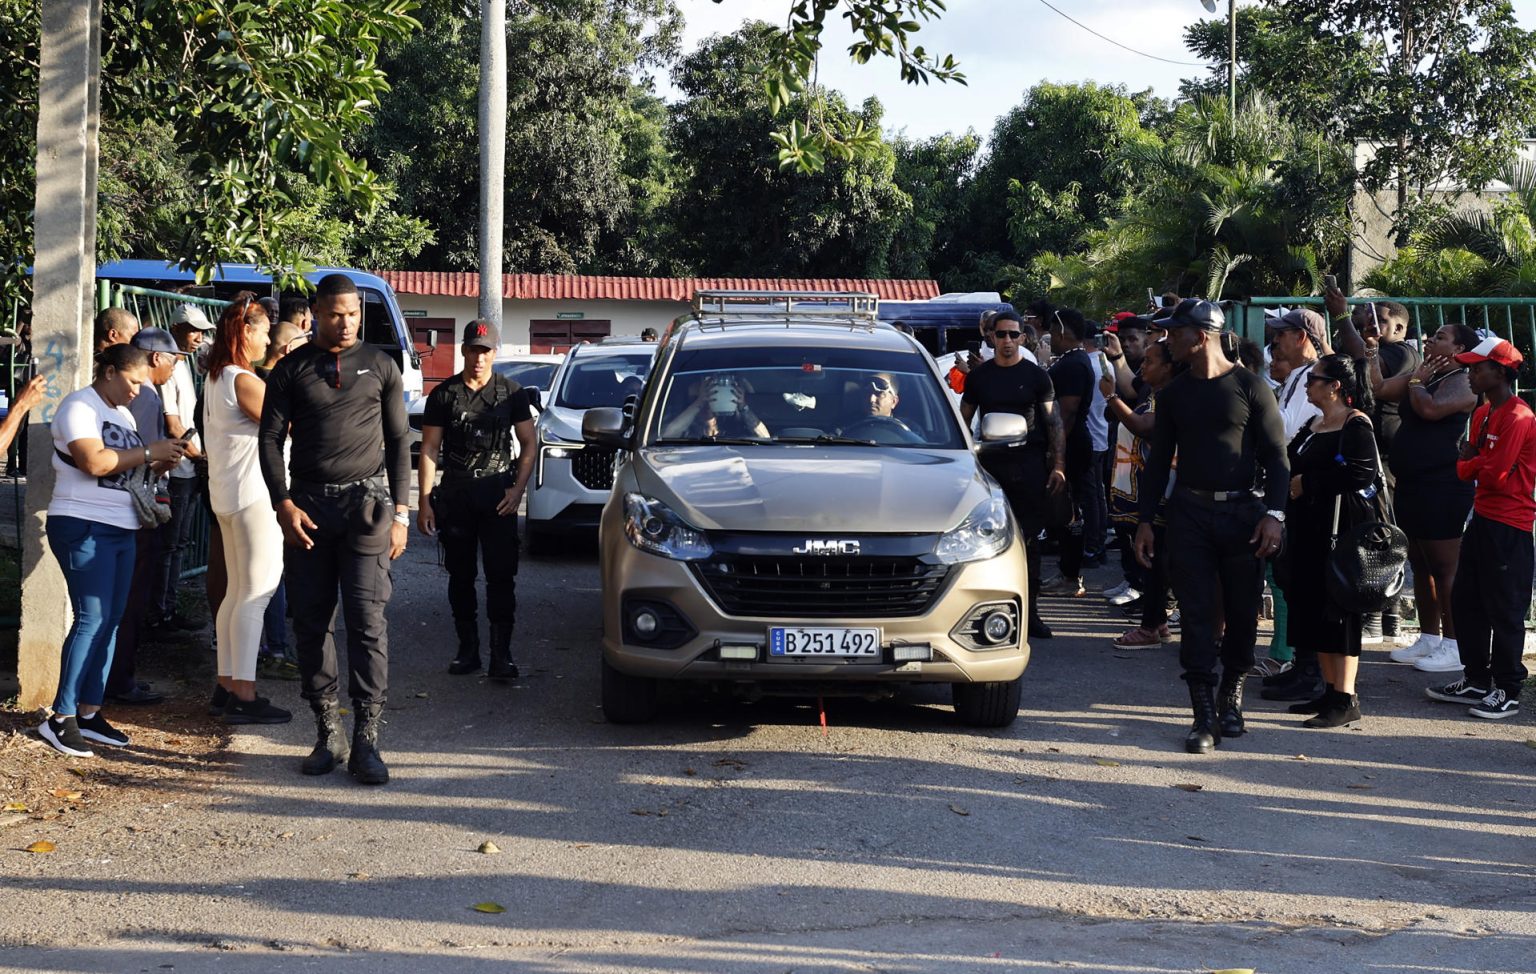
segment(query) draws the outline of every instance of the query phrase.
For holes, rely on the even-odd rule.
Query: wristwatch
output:
[[[1286,512],[1282,510],[1267,510],[1265,514],[1283,525],[1286,519]]]

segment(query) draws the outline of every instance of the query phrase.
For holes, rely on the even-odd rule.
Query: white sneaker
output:
[[[1109,589],[1105,590],[1103,594],[1106,599],[1113,599],[1127,591],[1131,588],[1129,581],[1127,580]]]
[[[1414,663],[1415,668],[1421,671],[1434,673],[1462,671],[1463,667],[1459,655],[1459,648],[1456,640],[1442,638],[1437,649]]]
[[[1441,638],[1438,634],[1421,633],[1417,641],[1407,646],[1393,650],[1389,654],[1389,658],[1394,661],[1404,663],[1415,663],[1431,653],[1438,648]]]
[[[1109,599],[1109,603],[1114,606],[1119,606],[1127,604],[1141,597],[1142,593],[1134,588],[1127,588],[1124,592],[1120,593]]]

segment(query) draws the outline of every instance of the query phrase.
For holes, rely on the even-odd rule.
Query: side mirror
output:
[[[1016,414],[1002,413],[992,413],[982,418],[980,433],[980,440],[985,445],[1010,445],[1020,443],[1028,436],[1028,425],[1025,418]]]
[[[596,407],[586,411],[582,423],[582,436],[584,442],[597,446],[623,449],[627,447],[629,438],[626,434],[626,420],[622,409],[614,407]]]
[[[543,409],[541,390],[536,386],[525,386],[524,389],[527,395],[528,401],[532,408],[542,411]]]

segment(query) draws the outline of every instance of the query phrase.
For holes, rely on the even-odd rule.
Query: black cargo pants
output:
[[[431,497],[445,567],[449,574],[448,598],[455,624],[474,625],[477,621],[477,556],[484,564],[487,617],[492,626],[512,628],[516,613],[516,576],[519,565],[517,512],[502,517],[496,510],[507,489],[502,473],[483,477],[458,479],[447,476]]]
[[[1218,658],[1225,673],[1237,676],[1252,668],[1266,562],[1256,557],[1250,538],[1266,510],[1258,498],[1217,501],[1203,499],[1177,487],[1167,502],[1166,542],[1168,574],[1181,610],[1181,662],[1186,683],[1216,685]],[[1218,624],[1224,620],[1224,634],[1218,639]]]
[[[339,674],[334,638],[335,611],[339,591],[347,639],[348,697],[361,703],[384,704],[387,696],[388,642],[385,608],[393,590],[388,546],[394,506],[381,479],[343,487],[294,482],[291,499],[317,526],[306,531],[314,542],[313,549],[285,546],[285,573],[304,698],[310,701],[338,696]]]

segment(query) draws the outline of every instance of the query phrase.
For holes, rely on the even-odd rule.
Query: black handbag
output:
[[[1352,492],[1352,497],[1360,499],[1360,511],[1352,524],[1341,535],[1340,524],[1344,495],[1336,497],[1330,542],[1330,552],[1325,580],[1328,597],[1337,609],[1346,614],[1357,615],[1383,611],[1403,590],[1406,577],[1407,537],[1394,523],[1378,452],[1376,481],[1366,490]]]

